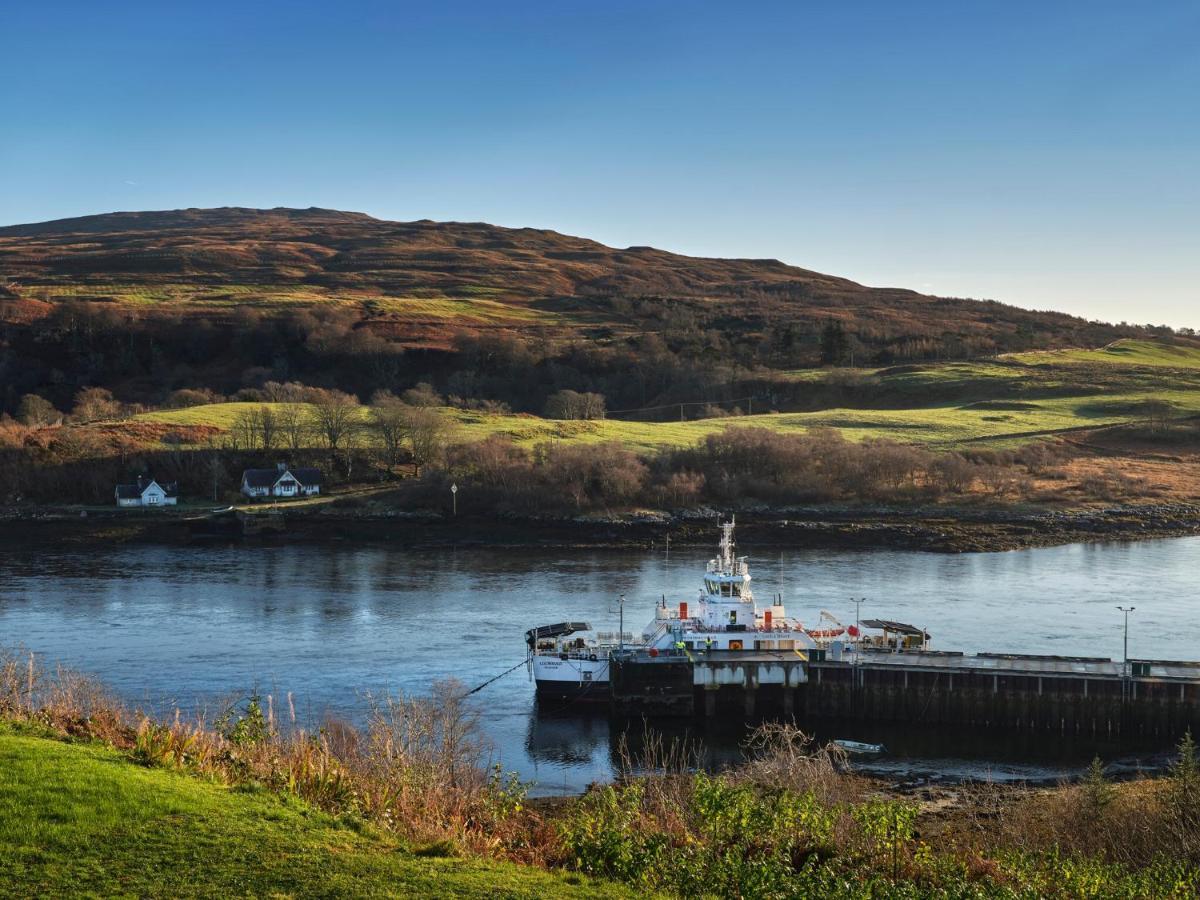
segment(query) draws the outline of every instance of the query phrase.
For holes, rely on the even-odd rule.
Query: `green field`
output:
[[[1200,349],[1171,347],[1150,342],[1126,341],[1098,351],[1065,351],[1055,354],[1025,354],[1024,358],[840,372],[838,377],[861,381],[858,395],[872,397],[875,408],[847,405],[810,412],[768,413],[747,416],[671,422],[641,422],[611,419],[586,422],[562,422],[529,415],[506,415],[447,409],[444,413],[455,422],[457,440],[476,440],[498,433],[526,446],[549,440],[588,443],[616,440],[638,450],[691,445],[710,433],[732,426],[756,426],[798,434],[817,427],[837,428],[850,440],[878,438],[949,447],[976,442],[1002,447],[1063,430],[1133,422],[1145,418],[1144,402],[1163,399],[1173,405],[1173,416],[1200,415]],[[142,414],[138,419],[175,424],[203,424],[228,429],[240,413],[259,404],[227,403]],[[804,373],[806,382],[829,373]]]
[[[497,862],[417,855],[364,825],[335,820],[298,802],[262,791],[235,790],[183,774],[136,765],[114,751],[95,745],[75,745],[19,734],[0,723],[0,894],[5,896],[306,897],[629,897],[626,889],[581,877],[554,875],[538,869]]]
[[[1103,348],[1092,350],[1078,349],[1011,354],[1001,358],[1013,359],[1030,364],[1051,364],[1096,363],[1120,366],[1154,366],[1176,368],[1200,368],[1200,347],[1193,345],[1172,345],[1156,341],[1127,339],[1117,341]]]

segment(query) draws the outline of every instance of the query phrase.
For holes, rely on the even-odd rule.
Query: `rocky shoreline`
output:
[[[449,516],[331,506],[209,514],[199,510],[145,511],[11,508],[0,511],[0,536],[8,545],[46,548],[137,543],[184,545],[202,542],[261,544],[294,543],[395,543],[410,548],[461,546],[537,546],[549,548],[614,548],[710,545],[716,509],[671,514],[646,512],[598,517],[556,518]],[[946,553],[989,552],[1087,542],[1139,540],[1200,534],[1200,505],[1179,503],[1062,510],[859,507],[752,508],[737,511],[740,540],[755,547],[893,549]]]

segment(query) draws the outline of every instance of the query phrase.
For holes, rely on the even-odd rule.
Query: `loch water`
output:
[[[410,550],[394,546],[307,546],[264,547],[122,547],[109,550],[45,550],[0,559],[0,646],[28,648],[44,659],[95,675],[130,703],[161,712],[212,705],[254,691],[271,695],[280,711],[289,692],[299,718],[311,726],[328,714],[352,720],[364,716],[370,694],[388,691],[425,692],[435,680],[452,677],[472,688],[523,660],[526,628],[568,618],[615,630],[624,593],[626,630],[639,631],[664,595],[669,603],[694,600],[709,548],[633,551],[508,549]],[[823,608],[847,622],[854,621],[853,598],[865,598],[861,615],[901,620],[927,628],[937,649],[1121,657],[1124,622],[1115,605],[1133,605],[1129,640],[1131,657],[1200,660],[1200,537],[1158,541],[1077,545],[1000,553],[949,555],[893,551],[759,551],[744,545],[760,600],[781,592],[790,613],[814,624]],[[473,695],[495,761],[535,783],[537,794],[572,792],[612,775],[620,728],[643,729],[640,723],[619,726],[581,708],[538,709],[526,671],[521,667]],[[895,752],[883,769],[987,777],[1057,778],[1081,764],[1068,746],[1015,747],[990,739],[859,728],[859,732],[822,736],[886,740]],[[714,764],[737,758],[740,731],[733,725],[692,735],[709,746]]]

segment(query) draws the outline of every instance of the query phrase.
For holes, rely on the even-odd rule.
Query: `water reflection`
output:
[[[329,710],[351,718],[364,712],[363,693],[396,690],[425,691],[434,680],[452,676],[473,687],[523,658],[523,630],[534,623],[581,618],[607,630],[617,627],[619,594],[627,594],[626,626],[639,629],[662,594],[671,602],[693,597],[708,548],[687,548],[657,553],[465,551],[416,552],[376,547],[180,548],[138,547],[105,552],[49,551],[0,561],[0,644],[25,644],[48,658],[96,674],[133,702],[160,709],[258,688],[295,695],[297,709],[312,723]],[[912,621],[931,630],[939,648],[1120,656],[1122,625],[1113,605],[1136,604],[1130,635],[1130,654],[1158,658],[1196,658],[1200,639],[1195,590],[1200,538],[1145,543],[1090,545],[996,554],[941,555],[891,552],[775,552],[759,559],[748,545],[760,597],[782,592],[791,612],[813,622],[823,607],[847,619],[854,615],[849,597],[868,597],[862,613]],[[532,688],[520,669],[476,695],[499,762],[552,789],[575,789],[612,773],[620,730],[594,715],[536,716]],[[703,734],[714,760],[737,751],[738,737]],[[947,744],[908,747],[901,736],[895,746],[913,755],[945,754]],[[872,741],[869,733],[831,735]],[[1004,749],[979,751],[1001,759]]]

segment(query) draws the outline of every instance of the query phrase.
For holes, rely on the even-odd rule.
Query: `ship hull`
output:
[[[539,702],[560,702],[567,701],[572,702],[606,704],[611,699],[608,682],[596,682],[579,685],[560,682],[536,682],[536,696]]]
[[[532,670],[538,699],[607,702],[609,698],[609,662],[607,658],[563,658],[553,655],[540,655],[533,658]]]

